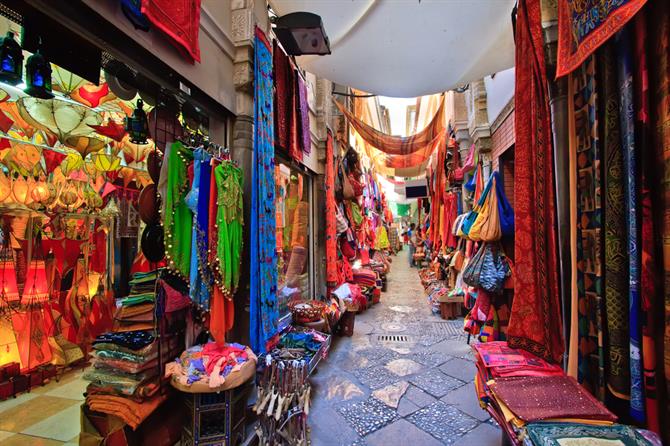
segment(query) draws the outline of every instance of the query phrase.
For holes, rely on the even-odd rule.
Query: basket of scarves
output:
[[[171,378],[171,385],[179,391],[187,393],[213,393],[236,388],[253,378],[256,370],[257,357],[250,348],[239,344],[219,344],[211,342],[206,344],[194,346],[184,351],[177,360],[166,365],[165,376]]]
[[[315,300],[310,300],[312,301],[290,303],[289,308],[292,314],[292,318],[296,323],[301,324],[309,323],[319,321],[324,315],[326,308],[325,303]]]

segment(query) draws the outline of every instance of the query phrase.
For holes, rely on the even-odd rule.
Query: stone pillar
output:
[[[249,232],[251,201],[251,174],[253,158],[254,75],[254,51],[253,46],[255,21],[253,0],[231,0],[232,38],[235,48],[234,69],[233,78],[236,92],[235,105],[235,111],[236,117],[233,125],[231,157],[243,171],[244,175],[244,248],[242,253],[241,266],[240,287],[235,297],[235,321],[234,326],[228,336],[232,340],[245,344],[249,344],[249,264],[253,260],[249,258],[249,249],[250,245]]]
[[[491,171],[491,150],[492,146],[490,125],[488,121],[487,98],[486,87],[483,78],[470,84],[469,95],[470,103],[469,101],[470,109],[468,127],[472,140],[479,153],[479,157],[484,167],[484,177],[487,178]]]
[[[453,127],[455,134],[455,138],[459,148],[460,160],[461,166],[462,166],[469,152],[472,142],[468,126],[468,113],[464,93],[454,93],[453,116]],[[461,188],[463,210],[466,211],[471,209],[471,200],[468,199],[468,192],[463,185]]]

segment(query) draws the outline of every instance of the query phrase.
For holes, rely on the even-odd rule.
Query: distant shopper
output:
[[[416,251],[416,247],[418,246],[418,232],[414,223],[411,223],[409,229],[406,233],[409,239],[409,261],[410,267],[415,267],[414,255]]]

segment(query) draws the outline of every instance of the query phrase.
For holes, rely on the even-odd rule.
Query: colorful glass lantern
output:
[[[48,301],[49,296],[45,262],[42,260],[33,259],[31,262],[26,274],[26,280],[23,295],[23,301],[29,303],[36,303]]]
[[[27,86],[24,91],[31,96],[43,99],[50,99],[54,97],[52,90],[52,81],[51,77],[52,73],[50,62],[41,54],[41,50],[39,47],[36,52],[28,58],[26,65],[26,82]]]
[[[14,38],[14,33],[9,30],[0,45],[0,81],[13,85],[17,85],[22,81],[23,73],[23,54],[22,49]]]
[[[19,301],[19,296],[16,277],[16,269],[13,260],[2,260],[0,263],[0,307],[1,307],[11,302]]]
[[[137,144],[146,144],[149,133],[149,128],[147,116],[143,109],[143,101],[138,98],[137,104],[132,116],[126,118],[126,129],[129,134],[131,142]]]

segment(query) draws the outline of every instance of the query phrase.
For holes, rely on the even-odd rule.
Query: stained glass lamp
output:
[[[0,45],[0,81],[13,85],[17,85],[22,81],[23,73],[23,53],[21,48],[14,38],[14,33],[9,30]]]

